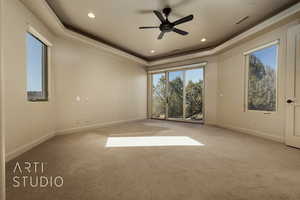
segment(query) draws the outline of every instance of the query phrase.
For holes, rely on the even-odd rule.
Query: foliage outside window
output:
[[[203,68],[199,69],[197,69],[186,71],[186,87],[185,85],[186,100],[185,117],[186,119],[195,120],[201,120],[203,119],[204,89],[204,85]]]
[[[204,86],[204,73],[203,68],[198,68],[194,69],[174,71],[167,72],[168,78],[168,84],[166,78],[166,73],[152,74],[152,118],[158,118],[163,119],[165,118],[166,110],[168,111],[168,118],[171,119],[199,120],[203,120]]]
[[[277,63],[278,57],[277,59],[278,44],[272,45],[262,49],[253,52],[247,55],[248,76],[247,103],[248,110],[261,111],[267,111],[274,112],[276,111],[277,103]]]
[[[152,118],[159,118],[163,119],[165,118],[166,106],[166,80],[165,73],[162,73],[158,74],[153,74],[152,79]]]
[[[184,96],[183,92],[184,82],[183,78],[184,74],[184,71],[176,71],[172,72],[169,72],[169,76],[168,93],[168,117],[170,118],[177,119],[181,119],[184,117],[183,108],[184,99],[183,101]]]
[[[48,100],[47,67],[48,58],[47,51],[47,46],[40,40],[36,37],[29,33],[27,33],[26,36],[27,59],[27,99],[30,101],[46,101]]]

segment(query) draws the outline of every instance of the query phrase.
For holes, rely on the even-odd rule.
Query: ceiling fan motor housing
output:
[[[174,32],[181,35],[188,35],[188,32],[185,31],[174,27],[180,24],[185,23],[189,21],[193,20],[193,15],[190,15],[177,20],[174,22],[170,22],[168,19],[168,17],[172,10],[171,8],[167,7],[162,10],[163,14],[159,11],[158,10],[154,10],[153,12],[161,22],[160,26],[150,26],[140,27],[140,29],[146,29],[159,28],[161,32],[158,37],[159,40],[163,38],[164,34],[168,32]],[[164,13],[165,17],[163,15]]]
[[[162,32],[169,32],[173,31],[174,28],[174,24],[169,22],[167,19],[166,22],[161,24],[159,28]]]
[[[166,18],[165,22],[161,23],[160,27],[159,27],[162,32],[169,32],[173,31],[174,27],[174,24],[170,22],[169,23],[168,17],[172,10],[170,9],[172,8],[166,7],[168,8],[164,8],[163,11],[163,12],[166,17]]]
[[[166,17],[168,17],[172,10],[172,9],[168,7],[163,9],[163,13],[164,13]]]

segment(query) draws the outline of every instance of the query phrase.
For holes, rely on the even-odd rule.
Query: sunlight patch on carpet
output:
[[[189,137],[183,136],[146,136],[144,137],[108,137],[106,145],[106,147],[142,147],[161,146],[203,146],[205,145]]]

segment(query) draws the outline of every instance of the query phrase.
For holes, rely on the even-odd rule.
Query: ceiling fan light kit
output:
[[[153,13],[157,16],[161,23],[160,26],[149,26],[139,27],[139,29],[155,29],[159,28],[161,32],[158,37],[158,40],[162,39],[164,37],[165,33],[172,32],[174,32],[181,35],[188,35],[188,32],[185,31],[177,28],[175,26],[188,22],[192,20],[193,20],[193,15],[189,15],[180,19],[179,19],[174,22],[170,22],[168,19],[169,16],[172,10],[171,9],[171,8],[166,7],[168,8],[164,8],[163,11],[163,15],[161,12],[157,10],[154,10]],[[163,16],[164,13],[165,17],[165,19]]]

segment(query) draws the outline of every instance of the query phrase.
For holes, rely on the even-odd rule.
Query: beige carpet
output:
[[[56,137],[42,144],[7,164],[7,200],[121,200],[252,200],[300,200],[300,149],[287,147],[282,144],[248,135],[218,128],[193,124],[149,120],[145,121],[108,126],[92,131]],[[21,163],[25,161],[37,161],[46,163],[44,173],[38,175],[50,176],[54,177],[60,175],[64,178],[64,185],[60,188],[51,187],[41,188],[22,187],[18,188],[13,188],[14,167],[17,161]],[[122,136],[126,137],[133,136],[187,136],[205,145],[203,146],[125,147],[115,147],[109,148],[105,147],[108,136],[118,137]]]

